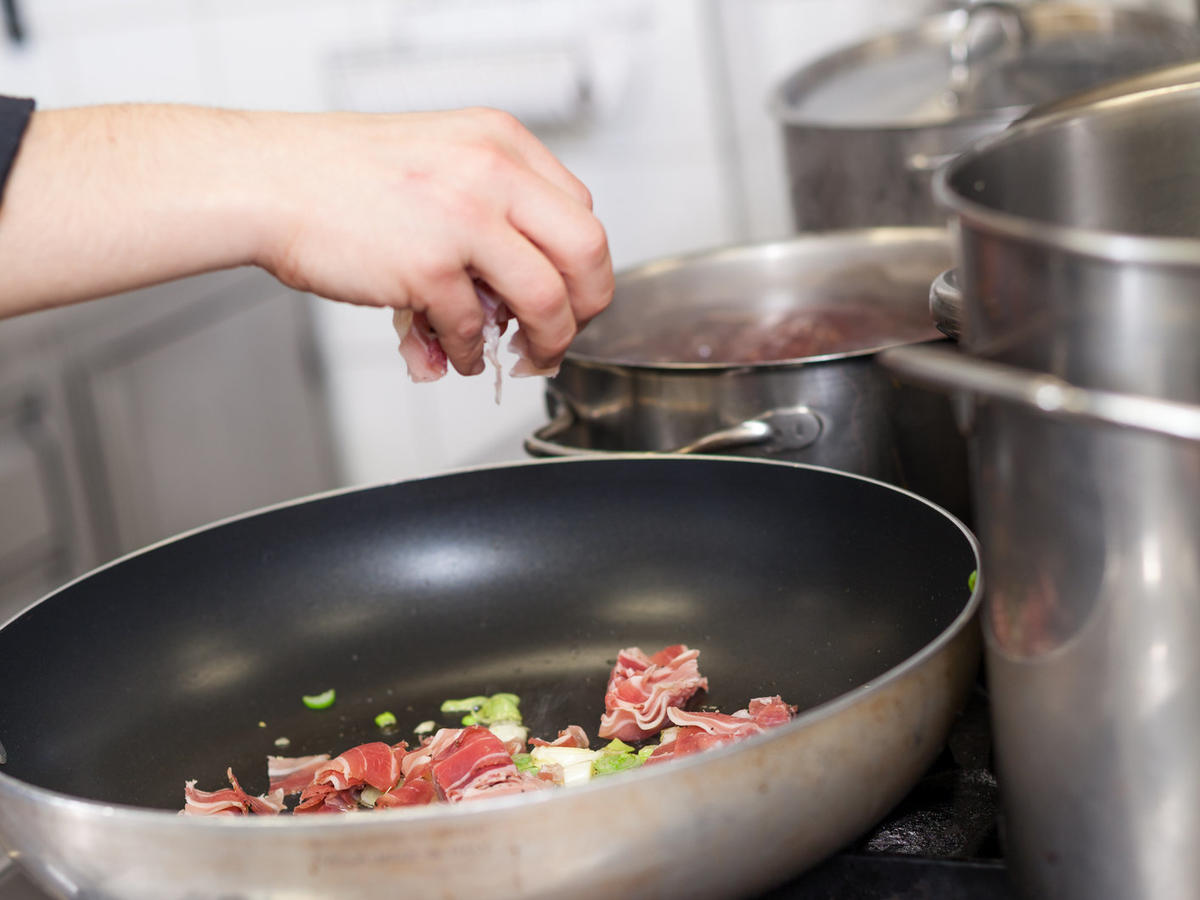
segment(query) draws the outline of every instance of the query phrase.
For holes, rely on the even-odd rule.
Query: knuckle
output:
[[[482,316],[477,317],[473,315],[463,315],[456,318],[451,329],[452,337],[463,346],[474,349],[476,344],[482,344]]]
[[[489,107],[476,107],[471,111],[475,116],[487,129],[492,130],[506,136],[514,134],[524,128],[519,119],[511,113],[503,110]]]
[[[434,293],[439,293],[444,291],[461,275],[462,269],[460,265],[448,257],[435,255],[419,261],[415,267],[420,283],[426,285]]]
[[[529,286],[523,293],[524,305],[528,314],[542,318],[547,317],[559,308],[567,303],[567,295],[565,285],[557,279],[545,279],[537,283]]]
[[[574,253],[583,264],[590,269],[594,269],[603,265],[608,257],[609,250],[606,232],[603,226],[598,219],[593,218],[579,228],[573,244]]]
[[[543,354],[546,359],[554,359],[565,353],[576,335],[576,330],[573,324],[568,324],[556,329],[541,342]]]

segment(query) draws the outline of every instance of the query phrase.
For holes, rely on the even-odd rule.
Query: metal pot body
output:
[[[961,344],[974,355],[1065,378],[1084,387],[1132,392],[1187,402],[1200,402],[1200,321],[1195,301],[1200,288],[1200,174],[1192,150],[1200,144],[1200,85],[1187,85],[1034,119],[984,143],[949,167],[937,184],[938,196],[956,215],[962,293]]]
[[[985,569],[989,574],[983,623],[999,777],[1005,810],[1006,861],[1024,896],[1058,898],[1169,898],[1196,896],[1200,886],[1200,759],[1194,750],[1200,741],[1200,540],[1200,408],[1143,397],[1085,390],[1047,376],[974,360],[906,348],[888,353],[887,364],[926,383],[980,394],[972,422],[972,476]]]
[[[912,127],[846,128],[794,122],[782,126],[793,224],[800,231],[894,225],[937,225],[945,223],[946,215],[934,202],[931,185],[936,169],[975,140],[1000,131],[1022,113],[1018,108],[959,122],[938,123]]]
[[[795,71],[773,91],[770,104],[782,131],[794,224],[801,231],[881,225],[931,225],[945,223],[946,213],[933,200],[931,184],[936,169],[977,140],[1000,131],[1033,108],[1111,80],[1200,55],[1200,38],[1191,25],[1156,13],[1062,4],[1016,4],[988,2],[928,17],[916,25],[837,50]]]
[[[982,395],[971,430],[973,497],[989,580],[985,633],[998,766],[1006,812],[1008,862],[1024,892],[1036,898],[1171,898],[1200,895],[1200,760],[1195,751],[1200,734],[1200,416],[1200,175],[1193,152],[1200,143],[1200,86],[1187,84],[1078,105],[1024,122],[972,149],[940,174],[935,189],[954,215],[960,250],[962,356],[937,358],[901,347],[885,363],[923,382]]]
[[[525,447],[535,457],[611,451],[698,452],[765,457],[825,466],[877,478],[909,489],[968,519],[969,501],[965,445],[945,396],[901,383],[875,365],[875,346],[832,356],[760,364],[652,365],[606,358],[603,348],[613,339],[655,317],[671,316],[681,330],[689,327],[690,316],[711,297],[736,297],[748,309],[784,301],[796,305],[823,304],[832,296],[855,298],[856,288],[911,315],[924,317],[928,282],[950,254],[944,229],[855,229],[657,262],[619,275],[613,308],[585,332],[587,343],[569,351],[558,375],[548,382],[547,403],[553,421],[528,439]]]

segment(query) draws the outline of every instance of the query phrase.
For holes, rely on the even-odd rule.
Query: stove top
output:
[[[1010,900],[998,827],[999,813],[996,781],[991,770],[991,738],[985,689],[977,685],[954,726],[942,754],[915,788],[875,829],[816,868],[761,896],[758,900]],[[47,895],[34,886],[14,867],[0,869],[0,900],[47,900]]]

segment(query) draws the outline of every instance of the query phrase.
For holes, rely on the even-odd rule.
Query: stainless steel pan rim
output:
[[[973,201],[951,188],[950,181],[961,169],[997,146],[1020,141],[1026,136],[1053,129],[1073,120],[1176,94],[1183,100],[1190,94],[1200,93],[1200,84],[1183,84],[1166,86],[1102,100],[1084,107],[1070,107],[1045,115],[1022,120],[1002,132],[981,139],[962,155],[940,168],[934,176],[933,191],[937,203],[977,230],[1033,244],[1053,247],[1082,255],[1116,262],[1195,266],[1200,262],[1200,241],[1190,238],[1141,235],[1039,221],[1022,215],[1000,211]]]
[[[431,820],[457,821],[466,817],[475,822],[502,816],[515,805],[562,802],[601,790],[619,790],[730,757],[749,747],[767,746],[834,716],[901,679],[941,652],[967,628],[978,612],[984,586],[979,544],[973,533],[955,516],[928,500],[905,489],[872,478],[818,466],[778,460],[697,455],[669,457],[651,453],[624,453],[595,457],[546,458],[460,468],[428,476],[332,490],[242,513],[177,535],[121,557],[76,578],[35,602],[28,610],[96,573],[160,547],[224,524],[327,497],[349,494],[407,481],[433,480],[461,473],[536,466],[606,464],[616,460],[642,460],[651,464],[677,465],[698,462],[718,462],[724,466],[770,466],[809,470],[866,482],[906,496],[941,513],[956,526],[971,546],[978,575],[975,588],[959,613],[943,631],[914,654],[875,679],[801,713],[789,723],[740,742],[716,748],[658,767],[626,773],[614,783],[592,783],[581,787],[491,799],[487,803],[377,811],[369,815],[338,816],[333,823],[320,817],[185,817],[174,812],[116,805],[83,799],[31,785],[0,772],[0,801],[7,797],[43,804],[83,817],[101,818],[116,825],[150,825],[180,829],[234,829],[253,834],[283,828],[319,834],[331,829],[376,829],[421,828]]]

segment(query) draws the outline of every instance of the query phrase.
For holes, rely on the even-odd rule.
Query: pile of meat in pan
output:
[[[675,644],[649,656],[636,647],[621,650],[608,682],[598,735],[610,743],[593,751],[585,730],[570,724],[553,741],[528,737],[524,728],[512,721],[441,729],[423,738],[418,746],[372,742],[353,747],[333,759],[326,754],[295,758],[268,756],[269,792],[250,797],[240,786],[232,770],[226,770],[230,786],[216,791],[197,790],[195,781],[186,782],[184,815],[261,815],[326,813],[456,802],[578,784],[643,765],[653,765],[749,737],[790,720],[796,710],[777,696],[751,699],[745,708],[731,714],[709,711],[687,711],[682,707],[709,684],[698,668],[699,651]]]

